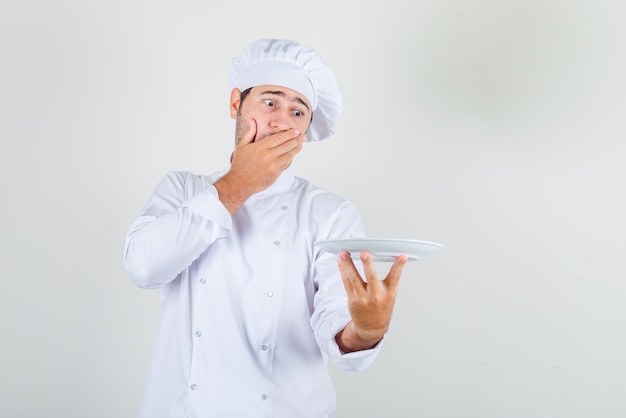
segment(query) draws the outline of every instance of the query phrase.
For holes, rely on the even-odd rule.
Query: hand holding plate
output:
[[[352,320],[337,336],[336,340],[343,352],[357,351],[372,348],[382,339],[389,326],[402,271],[408,259],[405,255],[397,256],[385,279],[379,280],[374,263],[371,256],[368,252],[361,252],[360,257],[364,267],[365,281],[357,270],[348,252],[341,251],[338,258],[338,264],[348,299],[348,306]]]

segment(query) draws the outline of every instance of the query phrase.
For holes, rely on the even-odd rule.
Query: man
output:
[[[125,265],[137,286],[162,289],[162,318],[141,409],[141,418],[226,417],[330,417],[334,413],[335,395],[324,361],[328,355],[343,370],[358,371],[368,366],[378,354],[391,317],[400,275],[408,258],[398,257],[384,280],[379,280],[369,253],[360,254],[364,279],[345,250],[337,257],[314,246],[316,240],[364,235],[357,208],[350,202],[294,176],[291,163],[306,141],[321,141],[332,134],[343,104],[333,75],[313,49],[290,41],[261,39],[249,45],[233,61],[230,74],[230,116],[236,120],[235,148],[228,168],[208,176],[181,172],[169,173],[156,188],[138,219],[131,226],[126,240]]]

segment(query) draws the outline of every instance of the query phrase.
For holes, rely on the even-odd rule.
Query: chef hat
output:
[[[320,141],[334,134],[335,128],[342,109],[342,99],[334,75],[322,60],[320,56],[311,48],[290,40],[260,39],[246,46],[241,52],[240,56],[232,59],[229,77],[229,89],[238,88],[242,91],[258,85],[275,85],[289,88],[298,92],[306,97],[312,106],[313,118],[307,133],[308,141]]]

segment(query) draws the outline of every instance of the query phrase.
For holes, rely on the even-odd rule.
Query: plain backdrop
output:
[[[0,417],[131,418],[137,413],[159,319],[159,292],[134,288],[122,265],[125,233],[160,178],[171,169],[208,173],[225,166],[232,148],[234,124],[229,118],[227,79],[230,60],[245,44],[259,37],[292,38],[315,47],[335,72],[346,102],[337,134],[327,142],[308,144],[295,161],[296,173],[359,204],[369,236],[420,239],[443,243],[445,249],[406,267],[388,339],[377,362],[361,374],[344,373],[329,365],[338,394],[337,417],[502,418],[622,418],[626,416],[626,80],[626,2],[615,0],[476,0],[263,2],[253,1],[3,1],[0,7],[0,237]]]

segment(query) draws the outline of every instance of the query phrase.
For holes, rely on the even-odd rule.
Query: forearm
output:
[[[216,189],[202,179],[190,173],[169,173],[157,186],[138,219],[132,224],[126,238],[124,259],[125,265],[133,280],[139,287],[152,288],[159,287],[174,279],[182,270],[186,268],[217,239],[227,236],[232,226],[232,217],[220,202]]]
[[[223,233],[222,229],[209,220],[201,217],[188,208],[183,207],[174,212],[155,219],[148,217],[141,217],[132,225],[126,240],[125,257],[125,265],[133,280],[139,287],[152,288],[158,287],[174,279],[181,271],[189,266],[209,245],[217,240]]]

